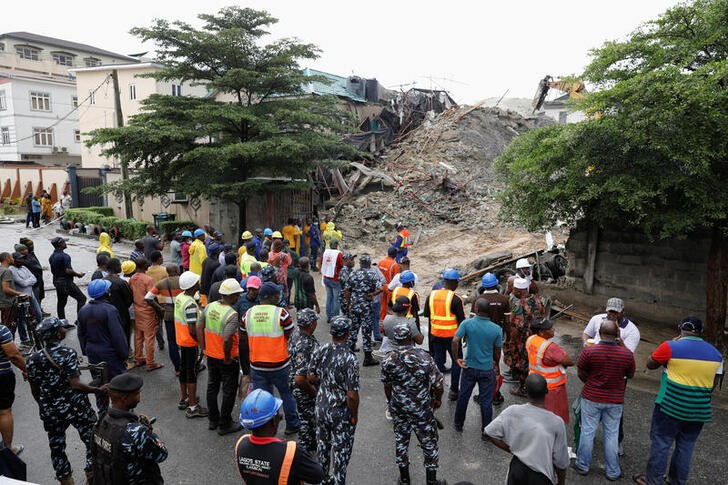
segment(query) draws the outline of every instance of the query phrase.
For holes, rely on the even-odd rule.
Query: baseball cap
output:
[[[618,298],[610,298],[607,302],[605,311],[609,312],[610,311],[621,312],[624,308],[624,303],[622,299]]]
[[[695,316],[685,316],[681,321],[678,328],[682,331],[697,333],[701,333],[704,327],[703,323],[700,319]]]
[[[406,296],[398,296],[393,304],[392,309],[395,312],[402,312],[406,310],[411,307],[410,299]]]
[[[65,238],[58,236],[56,237],[55,237],[50,241],[53,246],[55,247],[59,245],[63,242],[68,241],[68,238]]]
[[[246,284],[246,288],[251,289],[249,288],[258,289],[261,287],[261,279],[257,276],[249,276],[247,279]]]
[[[553,327],[553,321],[549,319],[545,318],[539,318],[533,320],[531,324],[531,329],[536,330],[545,330],[549,329]]]

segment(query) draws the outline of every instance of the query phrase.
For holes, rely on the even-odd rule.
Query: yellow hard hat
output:
[[[122,262],[121,268],[124,275],[128,275],[132,273],[136,270],[136,263],[133,261],[129,260]]]
[[[241,239],[244,240],[252,239],[253,237],[252,233],[249,231],[247,230],[242,233]]]
[[[335,230],[336,225],[332,222],[328,222],[326,228],[327,232],[329,230]]]
[[[277,238],[282,239],[283,237],[280,231],[274,231],[272,235],[271,234],[271,238]]]

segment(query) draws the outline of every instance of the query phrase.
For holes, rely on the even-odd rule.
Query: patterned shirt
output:
[[[309,368],[309,373],[317,376],[321,380],[316,403],[317,408],[324,409],[345,406],[347,391],[359,391],[359,365],[356,357],[350,350],[347,343],[327,343],[317,349],[313,355]]]
[[[12,373],[11,364],[4,350],[0,346],[0,374],[8,374]],[[0,345],[6,345],[13,342],[14,340],[13,336],[9,329],[4,325],[0,324]]]
[[[624,400],[625,384],[624,378],[633,378],[635,371],[635,361],[632,352],[628,349],[619,345],[615,342],[600,342],[600,343],[583,349],[578,359],[577,365],[580,370],[586,371],[588,375],[581,393],[582,397],[591,401],[601,403],[622,404]]]
[[[147,462],[159,463],[167,459],[168,453],[165,445],[149,427],[139,422],[138,416],[133,413],[120,410],[110,407],[109,414],[116,417],[127,416],[133,421],[126,424],[125,432],[121,437],[119,450],[124,456],[126,463],[126,483],[132,485],[149,483],[148,466]]]
[[[299,327],[292,334],[288,343],[288,349],[291,361],[290,377],[289,381],[291,389],[296,390],[299,388],[295,385],[295,376],[306,376],[309,369],[309,364],[315,351],[319,347],[319,343],[315,336],[302,332]]]
[[[443,386],[443,375],[436,367],[432,358],[424,349],[410,346],[400,346],[394,348],[381,363],[381,381],[392,386],[390,405],[394,409],[409,413],[419,414],[427,409],[431,409],[432,395],[432,390]]]
[[[360,268],[352,273],[344,285],[344,288],[350,292],[351,310],[355,312],[360,311],[372,302],[368,295],[376,290],[380,287],[379,278],[372,272],[367,269]]]

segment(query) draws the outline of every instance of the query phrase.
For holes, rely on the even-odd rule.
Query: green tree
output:
[[[88,144],[104,146],[104,155],[116,156],[132,170],[128,180],[109,184],[102,189],[108,192],[122,191],[136,197],[155,196],[174,191],[207,197],[217,197],[243,206],[245,198],[268,184],[264,178],[279,177],[290,182],[276,185],[280,188],[295,188],[308,185],[307,176],[318,164],[333,164],[336,159],[354,154],[353,149],[342,142],[340,134],[352,130],[350,114],[338,109],[334,97],[304,97],[301,86],[312,80],[326,81],[315,76],[303,76],[299,61],[317,59],[319,51],[314,45],[301,43],[296,39],[283,39],[265,44],[262,39],[268,35],[266,28],[277,21],[266,12],[228,6],[214,15],[199,15],[204,25],[199,29],[180,21],[155,20],[150,28],[133,28],[132,33],[157,45],[157,60],[164,68],[145,76],[164,81],[187,81],[208,88],[208,97],[202,98],[154,94],[141,102],[141,112],[131,118],[126,127],[95,129]]]
[[[684,237],[707,228],[713,236],[708,261],[706,331],[711,341],[723,346],[728,283],[728,0],[698,0],[669,9],[657,19],[643,24],[624,41],[608,42],[591,52],[592,59],[583,76],[597,88],[583,100],[575,102],[574,107],[595,116],[581,123],[555,126],[529,132],[518,138],[495,164],[506,182],[502,213],[505,218],[518,221],[533,229],[549,227],[558,219],[573,224],[580,221],[589,227],[603,227],[615,223],[637,227],[653,238]]]

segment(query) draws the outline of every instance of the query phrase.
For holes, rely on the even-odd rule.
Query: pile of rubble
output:
[[[420,126],[392,145],[378,158],[367,166],[355,162],[340,179],[347,192],[334,202],[335,221],[352,238],[379,240],[386,233],[386,237],[391,237],[391,230],[398,221],[406,221],[417,239],[417,230],[444,224],[468,224],[486,230],[496,226],[499,206],[496,196],[501,188],[491,166],[493,161],[512,140],[527,130],[553,124],[551,120],[543,117],[525,118],[513,111],[478,106],[453,108],[425,120]]]

